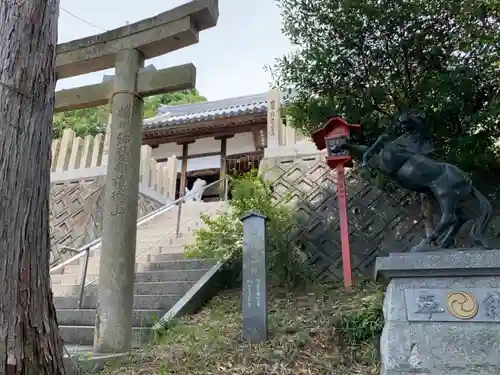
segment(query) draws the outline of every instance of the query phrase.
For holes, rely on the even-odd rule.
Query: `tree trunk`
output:
[[[50,283],[49,266],[50,241],[49,236],[49,207],[52,118],[55,94],[55,60],[57,40],[57,24],[60,0],[0,0],[0,375],[65,375],[62,342],[59,334]]]

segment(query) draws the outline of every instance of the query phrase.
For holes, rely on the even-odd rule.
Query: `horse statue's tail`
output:
[[[486,248],[487,247],[486,234],[486,230],[491,222],[492,216],[492,206],[489,200],[480,192],[473,186],[472,196],[477,200],[479,204],[480,212],[478,217],[472,227],[470,232],[470,236],[473,240],[475,245],[481,245]]]

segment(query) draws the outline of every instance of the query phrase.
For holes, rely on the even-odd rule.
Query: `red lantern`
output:
[[[328,166],[332,169],[336,169],[337,173],[337,194],[339,215],[343,266],[344,285],[346,290],[350,290],[352,286],[352,273],[350,257],[349,232],[348,227],[347,204],[347,199],[345,187],[345,172],[344,167],[353,167],[352,159],[347,151],[336,151],[337,146],[345,143],[349,140],[351,133],[360,131],[360,125],[356,124],[349,124],[343,119],[339,117],[330,117],[323,127],[312,134],[312,138],[318,150],[323,150],[327,148],[328,155],[326,161]]]
[[[323,127],[312,134],[313,140],[319,150],[322,150],[326,148],[328,153],[327,162],[330,168],[335,169],[340,163],[347,167],[352,167],[352,160],[347,151],[339,152],[333,152],[333,149],[337,146],[343,144],[349,140],[351,133],[360,133],[360,124],[349,124],[343,119],[339,117],[330,117]]]

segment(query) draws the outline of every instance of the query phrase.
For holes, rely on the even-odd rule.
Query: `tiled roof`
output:
[[[152,129],[170,126],[201,122],[227,118],[252,114],[267,114],[267,100],[268,92],[259,94],[206,102],[181,105],[161,106],[157,111],[157,117],[143,120],[143,128],[147,130]]]

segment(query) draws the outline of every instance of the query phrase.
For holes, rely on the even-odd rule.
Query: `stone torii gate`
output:
[[[103,238],[101,248],[99,286],[99,305],[97,314],[94,347],[94,352],[124,352],[130,349],[132,338],[132,317],[135,275],[136,231],[140,161],[140,151],[142,139],[142,97],[195,87],[196,71],[193,63],[155,71],[140,71],[146,60],[197,43],[199,39],[199,32],[215,26],[218,19],[218,0],[195,0],[150,18],[100,34],[58,45],[56,62],[58,79],[70,77],[115,67],[114,82],[108,82],[56,92],[55,112],[90,107],[110,103],[111,109],[111,118],[103,219]]]

